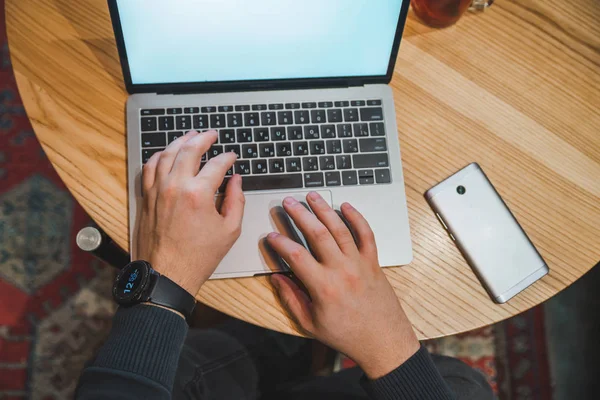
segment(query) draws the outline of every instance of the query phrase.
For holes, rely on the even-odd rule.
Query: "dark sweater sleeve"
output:
[[[170,399],[180,354],[188,329],[186,321],[175,313],[158,307],[143,305],[137,305],[130,308],[119,308],[113,319],[113,324],[109,337],[92,362],[86,366],[80,378],[76,394],[76,399]]]
[[[411,358],[387,375],[375,380],[370,380],[365,377],[362,378],[361,384],[370,397],[375,400],[446,400],[455,399],[456,397],[440,374],[433,362],[426,348],[422,346]]]

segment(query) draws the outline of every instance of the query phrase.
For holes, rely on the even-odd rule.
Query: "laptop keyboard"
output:
[[[287,103],[193,107],[141,109],[140,114],[142,161],[144,165],[151,156],[191,129],[202,131],[213,129],[219,131],[218,140],[203,157],[201,167],[210,159],[224,152],[235,152],[240,157],[226,175],[241,174],[244,191],[276,189],[309,188],[385,184],[391,182],[388,151],[382,104],[381,100],[356,100],[352,101]]]

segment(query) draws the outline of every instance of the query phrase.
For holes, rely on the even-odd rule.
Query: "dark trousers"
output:
[[[214,329],[190,330],[181,354],[173,392],[173,399],[204,400],[260,400],[283,399],[290,400],[301,399],[356,400],[369,399],[359,383],[363,373],[359,368],[348,369],[328,377],[308,377],[311,361],[311,341],[261,328],[236,320],[232,320]],[[483,375],[456,359],[433,355],[433,360],[444,378],[459,399],[494,399],[493,394]]]

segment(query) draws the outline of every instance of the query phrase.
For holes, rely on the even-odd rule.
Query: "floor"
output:
[[[600,358],[600,262],[594,268],[568,288],[545,303],[546,330],[551,373],[554,381],[554,400],[590,400],[600,398],[600,367],[597,362]]]

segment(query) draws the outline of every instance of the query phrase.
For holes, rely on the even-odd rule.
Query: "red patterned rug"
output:
[[[76,248],[73,236],[90,220],[55,173],[36,140],[20,100],[11,69],[4,25],[4,1],[0,0],[2,16],[0,30],[0,399],[22,399],[45,400],[71,398],[82,367],[106,337],[115,306],[109,297],[113,271]],[[552,398],[546,351],[543,310],[539,307],[502,323],[464,334],[426,342],[433,352],[457,357],[482,371],[487,377],[501,399],[518,399],[547,400]]]

